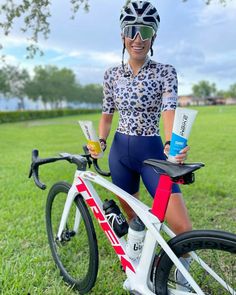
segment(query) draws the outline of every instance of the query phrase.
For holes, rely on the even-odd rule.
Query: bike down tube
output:
[[[126,254],[125,250],[125,239],[117,236],[107,220],[103,211],[102,206],[102,202],[97,193],[91,184],[90,180],[84,179],[78,175],[75,186],[77,190],[83,197],[85,201],[99,223],[99,224],[106,235],[112,246],[118,256],[123,267],[125,271],[128,269],[134,273],[136,272],[135,267],[133,263]]]
[[[156,294],[152,292],[148,286],[148,275],[150,275],[150,268],[145,269],[139,268],[136,263],[129,259],[126,253],[125,248],[126,242],[124,238],[118,238],[109,224],[106,219],[102,209],[102,203],[99,197],[93,187],[90,181],[83,178],[79,176],[78,179],[80,183],[76,186],[81,195],[82,194],[87,204],[90,208],[95,216],[106,235],[119,258],[128,278],[124,284],[124,287],[131,291],[137,291],[141,292],[146,295],[152,295]],[[149,233],[150,240],[148,244],[150,249],[146,249],[145,263],[149,265],[152,265],[154,251],[156,244],[155,238],[153,238],[151,233]],[[153,251],[149,250],[153,248]]]
[[[73,202],[78,193],[82,195],[88,206],[89,206],[104,232],[111,243],[120,260],[122,265],[124,269],[128,268],[135,273],[135,268],[133,264],[127,256],[124,250],[124,239],[119,239],[116,235],[111,227],[108,222],[107,222],[102,210],[102,203],[96,192],[89,181],[84,180],[79,177],[79,172],[76,172],[74,181],[68,193],[61,219],[57,235],[58,240],[60,241],[62,233],[66,225],[67,220],[69,215],[70,209]],[[74,227],[77,227],[77,231],[79,224],[79,220],[75,220],[80,217],[78,214],[75,218]]]

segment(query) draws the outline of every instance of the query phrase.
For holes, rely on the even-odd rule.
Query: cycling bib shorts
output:
[[[139,136],[127,135],[116,131],[109,155],[109,166],[113,183],[132,195],[139,191],[140,181],[140,175],[145,186],[152,197],[154,198],[160,175],[153,167],[143,165],[143,161],[150,158],[154,159],[165,160],[166,158],[163,152],[163,144],[160,136]],[[172,189],[172,193],[181,193],[180,189],[177,184],[173,184]]]

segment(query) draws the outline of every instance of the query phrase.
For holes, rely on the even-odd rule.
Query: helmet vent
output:
[[[154,20],[153,16],[145,16],[147,17],[143,17],[143,19],[144,21],[150,23],[148,22],[152,23]]]
[[[134,16],[127,16],[122,20],[125,21],[130,22],[128,21],[132,22],[136,20],[136,17]]]
[[[128,14],[132,14],[132,11],[128,6],[125,10],[126,13]]]
[[[122,9],[120,17],[120,25],[122,30],[126,25],[138,24],[136,23],[147,25],[152,27],[155,31],[156,32],[159,26],[160,20],[160,18],[156,8],[148,1],[142,1],[138,0],[134,1],[130,0],[126,6]]]

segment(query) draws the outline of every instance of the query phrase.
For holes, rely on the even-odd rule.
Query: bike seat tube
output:
[[[173,183],[171,179],[168,175],[161,175],[159,181],[158,185],[156,189],[155,195],[151,211],[155,216],[157,216],[160,221],[163,222],[165,217],[166,211],[171,193]]]

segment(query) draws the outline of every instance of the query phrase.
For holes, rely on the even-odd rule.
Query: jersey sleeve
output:
[[[103,98],[102,109],[102,113],[107,114],[113,114],[115,110],[115,105],[114,98],[112,81],[111,70],[107,70],[104,75],[103,88]]]
[[[162,102],[162,106],[161,111],[174,110],[175,110],[177,106],[178,94],[178,82],[177,75],[176,71],[174,67],[170,65],[165,65],[166,69],[164,71],[163,83]]]

